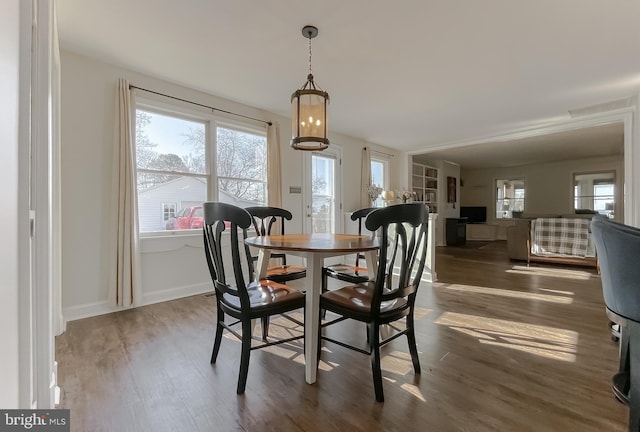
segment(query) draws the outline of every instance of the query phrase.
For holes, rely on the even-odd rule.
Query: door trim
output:
[[[342,213],[342,197],[343,193],[342,186],[342,147],[336,144],[332,144],[329,148],[321,152],[306,152],[304,156],[303,185],[303,220],[302,229],[306,234],[311,232],[310,218],[309,213],[312,202],[311,195],[311,178],[312,168],[311,163],[313,155],[325,156],[329,155],[335,158],[337,162],[335,173],[335,197],[336,203],[334,212],[335,224],[335,232],[343,232]]]

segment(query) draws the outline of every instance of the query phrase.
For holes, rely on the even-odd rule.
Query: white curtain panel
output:
[[[368,189],[372,183],[371,176],[371,153],[369,147],[363,147],[362,154],[361,177],[361,185],[360,204],[361,208],[366,208],[371,207],[371,200],[369,196]]]
[[[269,206],[278,207],[282,207],[282,169],[281,164],[280,141],[279,126],[276,122],[275,124],[267,125],[267,176],[268,204]]]
[[[112,240],[109,294],[109,302],[112,307],[130,307],[138,304],[140,300],[141,290],[139,239],[137,205],[134,132],[135,112],[134,94],[129,88],[129,82],[125,79],[118,79],[116,111],[115,115],[116,123],[115,139],[113,151],[113,169],[111,217],[111,228],[110,235]]]

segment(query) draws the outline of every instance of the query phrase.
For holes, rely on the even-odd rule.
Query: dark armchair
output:
[[[629,405],[629,431],[640,432],[640,267],[637,263],[640,259],[640,229],[614,222],[606,218],[598,216],[592,219],[591,228],[598,258],[600,268],[604,301],[607,309],[607,315],[621,326],[620,351],[620,371],[613,378],[613,389],[618,398]]]

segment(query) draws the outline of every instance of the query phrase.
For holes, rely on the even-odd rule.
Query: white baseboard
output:
[[[429,282],[427,283],[432,283],[437,282],[437,274],[434,270],[433,272],[429,271],[425,271],[423,274],[422,281]]]
[[[142,302],[137,306],[143,306],[161,302],[173,300],[181,298],[213,291],[211,282],[184,286],[157,291],[143,293],[142,298]],[[104,301],[68,307],[63,309],[63,314],[65,326],[67,322],[76,320],[124,310],[123,308],[114,308],[109,306],[107,300]]]
[[[211,282],[204,283],[184,286],[157,291],[147,292],[149,293],[143,293],[141,306],[172,300],[213,291],[213,287]]]
[[[63,315],[65,324],[71,321],[109,313],[117,311],[109,306],[107,300],[103,301],[81,305],[73,306],[67,308],[63,308]]]

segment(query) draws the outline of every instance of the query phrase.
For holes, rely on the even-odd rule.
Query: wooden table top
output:
[[[363,236],[344,234],[313,233],[315,234],[293,234],[262,236],[250,237],[245,240],[246,244],[259,248],[278,250],[309,252],[343,252],[366,251],[379,249],[379,243],[377,239],[373,239],[369,236]]]

